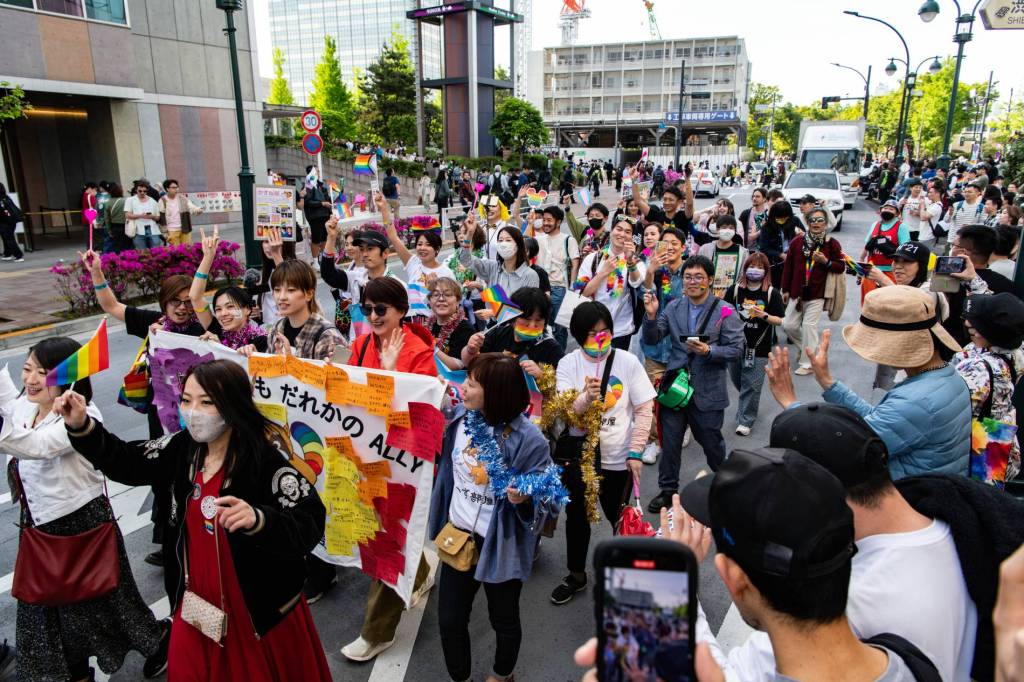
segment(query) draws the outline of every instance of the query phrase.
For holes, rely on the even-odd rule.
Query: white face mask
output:
[[[182,410],[181,414],[185,427],[194,441],[201,443],[208,443],[217,439],[227,429],[227,425],[221,414],[212,414],[190,410]]]
[[[512,258],[516,255],[517,249],[515,242],[499,242],[496,247],[498,253],[503,259],[508,260]]]
[[[735,234],[735,230],[727,228],[723,228],[718,231],[718,239],[723,242],[732,241]]]

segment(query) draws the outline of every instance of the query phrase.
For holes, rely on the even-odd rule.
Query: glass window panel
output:
[[[38,9],[44,11],[80,17],[83,15],[81,0],[38,0]]]
[[[0,0],[0,5],[7,5],[24,8],[31,9],[33,8],[33,4],[32,0]]]
[[[124,0],[85,0],[86,11],[88,18],[97,20],[126,25],[127,21]]]

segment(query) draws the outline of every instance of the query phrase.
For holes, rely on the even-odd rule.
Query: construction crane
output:
[[[642,0],[646,9],[648,17],[648,25],[651,38],[654,39],[661,40],[661,36],[654,11],[654,2],[651,0]]]
[[[560,16],[559,25],[562,32],[562,45],[566,46],[574,44],[578,37],[578,30],[579,20],[585,18],[589,18],[591,14],[590,10],[585,7],[587,0],[563,0]]]

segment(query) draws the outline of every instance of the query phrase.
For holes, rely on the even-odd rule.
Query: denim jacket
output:
[[[526,580],[532,572],[537,532],[549,516],[557,516],[561,510],[554,505],[527,500],[516,506],[504,496],[495,499],[495,508],[482,545],[474,576],[480,582],[497,583],[513,580]],[[521,414],[509,426],[511,431],[501,447],[509,469],[524,473],[539,471],[552,464],[548,442],[537,427]],[[429,538],[435,538],[449,520],[449,513],[454,487],[454,475],[452,453],[458,429],[461,429],[466,410],[460,404],[446,428],[440,460],[430,504]],[[494,432],[499,441],[502,430],[495,428]]]

